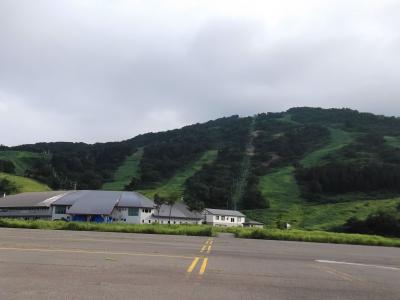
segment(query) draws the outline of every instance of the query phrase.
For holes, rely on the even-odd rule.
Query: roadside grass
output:
[[[183,195],[185,181],[192,176],[201,169],[204,165],[212,163],[216,159],[218,151],[216,150],[209,150],[204,153],[198,160],[187,166],[183,169],[179,171],[171,178],[152,189],[137,191],[152,199],[156,193],[163,197],[167,197],[173,195],[180,199]]]
[[[143,153],[143,149],[140,149],[125,159],[123,163],[116,171],[114,175],[113,181],[105,183],[102,188],[103,190],[122,191],[126,185],[130,183],[133,177],[138,177],[139,173],[139,166]]]
[[[17,193],[32,192],[39,192],[50,191],[51,189],[46,185],[38,182],[38,181],[28,178],[20,176],[13,175],[5,173],[0,173],[0,179],[7,179],[11,182],[15,184],[17,189]]]
[[[0,160],[6,160],[12,162],[15,166],[16,175],[22,176],[25,175],[25,171],[30,168],[35,161],[36,160],[41,159],[45,159],[46,157],[44,154],[24,151],[14,151],[8,150],[6,151],[0,151]]]
[[[324,158],[330,154],[339,150],[353,141],[353,137],[351,133],[344,131],[339,129],[329,128],[330,132],[330,140],[328,144],[323,147],[312,152],[307,155],[301,160],[301,164],[305,167],[311,167],[316,165],[324,161]]]
[[[400,247],[400,239],[396,238],[389,238],[380,236],[370,235],[355,234],[337,233],[321,231],[288,230],[270,229],[252,229],[242,228],[235,231],[231,231],[236,237],[241,238],[256,239],[279,240],[292,241],[313,242],[324,243],[343,244],[364,245],[377,246]]]
[[[398,148],[400,148],[400,137],[386,136],[384,138],[387,143],[392,146]]]
[[[33,229],[54,230],[94,231],[105,232],[139,233],[150,234],[184,235],[193,236],[213,236],[213,231],[211,226],[181,225],[170,225],[148,224],[134,224],[114,223],[110,224],[104,223],[69,222],[59,221],[34,220],[30,221],[29,220],[7,219],[0,219],[0,227]]]
[[[277,240],[311,242],[360,245],[385,246],[400,247],[400,239],[369,235],[337,233],[318,231],[290,230],[251,228],[229,228],[213,227],[205,225],[170,225],[148,224],[125,224],[121,223],[105,224],[78,222],[36,220],[32,221],[13,219],[0,219],[0,227],[32,229],[53,230],[93,231],[104,232],[138,233],[149,234],[183,235],[190,236],[214,236],[221,232],[229,232],[234,234],[238,238],[254,239]]]

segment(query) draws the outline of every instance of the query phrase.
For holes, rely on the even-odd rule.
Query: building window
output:
[[[225,221],[225,216],[222,216],[221,219],[223,221]]]
[[[216,219],[217,220],[219,220],[219,216],[217,214]]]
[[[138,216],[139,214],[139,209],[137,208],[128,208],[128,216]]]
[[[55,206],[55,214],[66,214],[66,206]]]
[[[231,222],[234,222],[234,218],[231,218]]]
[[[151,220],[147,221],[150,223],[151,223]]]

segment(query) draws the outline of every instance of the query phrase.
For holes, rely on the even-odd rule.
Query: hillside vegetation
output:
[[[382,210],[394,215],[400,192],[400,119],[364,113],[348,109],[325,109],[304,107],[291,109],[281,113],[263,113],[250,117],[232,116],[164,132],[144,134],[125,141],[90,145],[82,143],[43,143],[0,149],[0,171],[24,175],[56,189],[69,189],[76,185],[78,189],[138,190],[152,198],[156,193],[167,198],[183,199],[193,210],[208,207],[227,209],[237,208],[244,211],[251,218],[262,222],[271,227],[280,227],[287,222],[296,228],[331,230],[344,230],[348,220],[355,217],[361,221],[352,223],[359,226],[362,220],[379,220],[369,216]]]
[[[0,181],[6,180],[7,181],[9,186],[11,186],[10,190],[7,190],[7,194],[12,194],[28,192],[38,192],[49,191],[51,190],[48,186],[37,181],[29,178],[4,173],[0,173]],[[6,191],[0,189],[1,194],[2,193],[6,192]]]
[[[147,196],[147,197],[154,198],[155,193],[164,198],[175,197],[178,201],[183,197],[183,193],[185,188],[185,183],[188,178],[192,177],[195,173],[199,171],[206,165],[210,164],[216,159],[218,151],[216,149],[207,151],[197,160],[176,173],[175,175],[166,181],[162,182],[151,189],[138,191]]]
[[[126,158],[125,160],[118,168],[115,172],[112,181],[106,182],[101,189],[106,190],[117,191],[122,190],[131,182],[132,178],[137,178],[139,175],[139,165],[143,154],[143,150],[141,149]]]
[[[20,176],[24,176],[26,171],[32,168],[35,163],[36,162],[46,158],[46,155],[41,153],[37,153],[24,151],[0,151],[0,161],[7,161],[11,162],[14,166],[14,172],[15,174]]]

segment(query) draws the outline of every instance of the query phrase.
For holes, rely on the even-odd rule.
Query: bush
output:
[[[259,228],[255,229],[247,228],[237,228],[234,232],[236,237],[241,238],[257,239],[280,240],[292,241],[315,242],[324,243],[347,244],[363,245],[384,246],[400,247],[400,239],[394,239],[371,235],[352,234],[315,231],[289,230],[269,229],[263,229]]]
[[[400,219],[394,215],[389,213],[383,212],[379,212],[374,214],[370,214],[365,220],[360,220],[356,218],[351,218],[347,221],[343,227],[343,231],[352,233],[373,234],[377,234],[385,236],[389,236],[400,237]]]
[[[170,225],[148,224],[136,224],[114,223],[96,223],[76,222],[54,221],[36,220],[30,221],[15,219],[0,219],[0,227],[19,228],[41,229],[58,230],[90,231],[113,232],[137,233],[158,234],[178,235],[199,236],[212,236],[213,232],[211,226],[197,225]]]

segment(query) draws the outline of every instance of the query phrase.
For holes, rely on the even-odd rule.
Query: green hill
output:
[[[125,186],[129,184],[132,178],[138,177],[139,171],[139,164],[143,154],[143,150],[140,149],[134,153],[126,158],[122,164],[118,168],[115,172],[113,177],[113,181],[105,183],[102,188],[104,190],[112,190],[116,191],[123,190]]]
[[[337,230],[351,217],[364,219],[370,214],[379,211],[393,212],[400,196],[400,119],[359,112],[348,109],[328,109],[301,107],[278,113],[263,113],[250,117],[231,116],[163,132],[143,134],[122,142],[89,144],[79,143],[41,143],[0,149],[0,167],[9,170],[11,166],[3,161],[12,162],[18,175],[26,174],[53,189],[69,189],[76,185],[80,189],[94,189],[121,190],[125,188],[140,191],[151,197],[156,193],[166,197],[182,198],[192,208],[210,207],[232,209],[236,205],[250,217],[273,227],[288,222],[298,228],[332,230]]]
[[[33,192],[37,192],[50,191],[51,189],[46,185],[38,182],[38,181],[24,177],[4,173],[0,173],[0,180],[2,179],[6,179],[12,183],[16,188],[17,189],[13,192],[16,193]]]
[[[329,141],[326,145],[308,154],[301,160],[301,164],[305,167],[309,167],[314,165],[321,164],[328,155],[333,153],[339,150],[348,145],[353,141],[353,137],[351,133],[341,130],[342,129],[329,128],[330,132],[330,136]]]
[[[156,185],[156,186],[151,189],[143,190],[138,190],[143,194],[151,198],[156,194],[163,197],[168,197],[173,196],[177,198],[177,199],[181,199],[183,195],[186,180],[192,176],[201,169],[204,165],[212,163],[216,158],[217,154],[217,150],[209,150],[204,153],[199,159],[189,165],[185,168],[179,171],[172,177],[166,181]]]
[[[13,163],[15,167],[15,171],[16,175],[24,176],[26,170],[30,169],[35,162],[42,159],[46,158],[46,155],[39,153],[30,152],[24,151],[0,151],[0,160],[2,160],[9,161]]]

